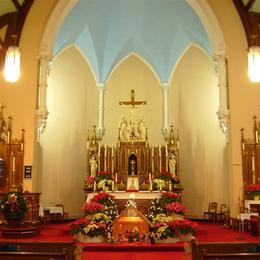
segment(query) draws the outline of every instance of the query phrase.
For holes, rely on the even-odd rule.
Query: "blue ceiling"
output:
[[[212,49],[207,34],[200,20],[193,10],[185,0],[80,0],[77,4],[71,11],[66,18],[59,32],[55,43],[54,52],[55,55],[64,48],[72,44],[76,44],[86,57],[93,68],[96,78],[99,83],[105,82],[113,69],[122,59],[132,53],[136,53],[150,64],[162,82],[169,82],[172,70],[185,49],[192,43],[198,45],[211,55]]]

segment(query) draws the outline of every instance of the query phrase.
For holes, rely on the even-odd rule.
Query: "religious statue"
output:
[[[138,126],[139,137],[140,141],[142,141],[146,139],[146,128],[145,123],[143,119],[141,119],[140,121],[139,119]]]
[[[90,164],[90,176],[94,177],[96,176],[97,166],[97,162],[94,156],[92,156],[89,162]]]
[[[129,139],[129,135],[128,130],[127,121],[125,117],[126,116],[122,116],[121,121],[120,119],[119,129],[120,133],[119,131],[119,136],[121,141],[128,141]]]
[[[169,170],[173,178],[174,177],[176,176],[176,159],[175,155],[171,155],[169,159]]]

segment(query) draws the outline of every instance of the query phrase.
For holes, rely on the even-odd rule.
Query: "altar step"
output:
[[[82,247],[82,251],[85,252],[94,252],[103,251],[124,252],[144,252],[148,251],[151,252],[151,251],[155,252],[159,251],[164,252],[184,252],[183,242],[172,243],[164,244],[160,243],[156,244],[141,243],[137,242],[131,243],[125,242],[121,244],[110,244],[106,243],[98,244],[92,244],[80,243],[80,247]]]

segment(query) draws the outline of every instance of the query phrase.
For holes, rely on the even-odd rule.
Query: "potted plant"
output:
[[[110,172],[104,171],[100,171],[99,173],[98,171],[96,175],[97,187],[100,189],[104,191],[106,191],[112,188],[112,182],[113,184],[112,175]]]
[[[26,201],[22,193],[16,192],[10,192],[4,196],[0,203],[0,209],[3,215],[9,226],[14,228],[20,225],[21,221],[24,217],[28,209],[28,207]]]
[[[247,194],[252,198],[256,200],[259,200],[260,194],[260,184],[248,184],[250,185],[246,185],[245,184],[244,189],[246,193]]]

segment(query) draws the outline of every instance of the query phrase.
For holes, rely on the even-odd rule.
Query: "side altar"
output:
[[[179,175],[179,143],[178,132],[174,130],[173,125],[171,125],[169,130],[163,132],[165,142],[161,145],[152,145],[148,139],[148,126],[143,117],[139,118],[136,115],[135,107],[139,105],[145,105],[146,101],[135,101],[134,90],[131,90],[131,101],[119,101],[119,105],[129,106],[130,117],[128,118],[124,115],[121,116],[118,129],[117,144],[111,146],[102,144],[102,134],[98,132],[95,126],[89,131],[87,141],[87,158],[88,162],[87,169],[87,176],[85,182],[84,188],[86,195],[89,193],[102,190],[117,191],[147,191],[160,190],[182,192]]]

